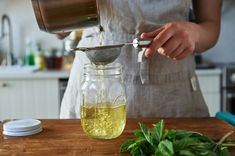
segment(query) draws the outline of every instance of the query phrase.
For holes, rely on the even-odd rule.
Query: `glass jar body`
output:
[[[90,65],[86,65],[84,71],[85,71],[84,76],[84,80],[82,85],[81,96],[81,107],[80,105],[81,122],[84,132],[89,136],[94,138],[105,139],[110,139],[118,137],[122,132],[125,126],[126,120],[126,99],[125,95],[124,86],[122,82],[121,73],[121,64],[111,64],[113,65],[102,66],[98,67]]]

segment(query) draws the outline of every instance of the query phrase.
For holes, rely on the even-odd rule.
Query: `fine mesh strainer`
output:
[[[139,47],[143,47],[151,45],[152,39],[142,39],[136,38],[132,41],[134,42],[129,42],[121,44],[110,45],[106,45],[91,47],[78,47],[70,50],[73,51],[80,51],[85,52],[90,61],[96,65],[105,65],[111,63],[120,55],[122,47],[128,45],[132,45],[136,48]]]

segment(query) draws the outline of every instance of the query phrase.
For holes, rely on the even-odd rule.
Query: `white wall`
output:
[[[3,13],[9,14],[8,15],[10,16],[13,28],[13,38],[14,46],[13,50],[15,55],[18,56],[23,56],[25,52],[25,39],[29,37],[31,39],[42,43],[43,48],[49,49],[53,47],[57,48],[61,48],[62,46],[62,41],[59,41],[54,35],[48,34],[39,30],[36,20],[34,16],[33,9],[31,4],[31,0],[0,0],[0,18]],[[7,38],[3,40],[5,41],[0,41],[0,51],[6,51],[8,48],[8,40]]]
[[[216,45],[216,46],[209,50],[205,53],[203,53],[203,57],[214,62],[235,62],[235,0],[223,0],[223,11],[222,16],[221,31],[219,39],[217,44]]]

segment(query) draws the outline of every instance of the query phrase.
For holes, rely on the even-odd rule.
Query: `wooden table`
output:
[[[63,155],[72,155],[87,156],[92,155],[96,156],[103,155],[129,155],[127,154],[121,154],[118,152],[121,144],[126,140],[134,137],[132,131],[138,128],[138,122],[144,123],[150,127],[154,123],[158,122],[160,119],[154,118],[156,119],[128,119],[127,122],[126,127],[122,135],[116,139],[108,140],[100,140],[88,138],[84,133],[82,129],[80,124],[80,120],[42,120],[43,132],[32,136],[24,137],[11,137],[3,136],[2,133],[0,135],[1,140],[0,145],[0,156],[7,155],[5,156],[14,155],[38,155],[42,156]],[[234,127],[222,121],[215,118],[166,118],[165,121],[166,128],[182,129],[189,130],[197,131],[203,133],[211,138],[216,140],[220,139],[223,135],[229,131],[233,130],[235,131]],[[235,149],[231,149],[231,156],[235,155]],[[235,135],[232,135],[228,140],[235,140]],[[1,130],[2,132],[2,124],[1,126]]]

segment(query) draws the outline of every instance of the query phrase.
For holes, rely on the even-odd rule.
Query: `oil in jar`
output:
[[[120,135],[124,129],[126,122],[126,106],[125,104],[121,104],[117,106],[113,106],[111,102],[104,102],[106,103],[96,104],[85,104],[81,106],[81,121],[83,129],[88,136],[95,138],[106,139],[110,139],[118,137]]]

